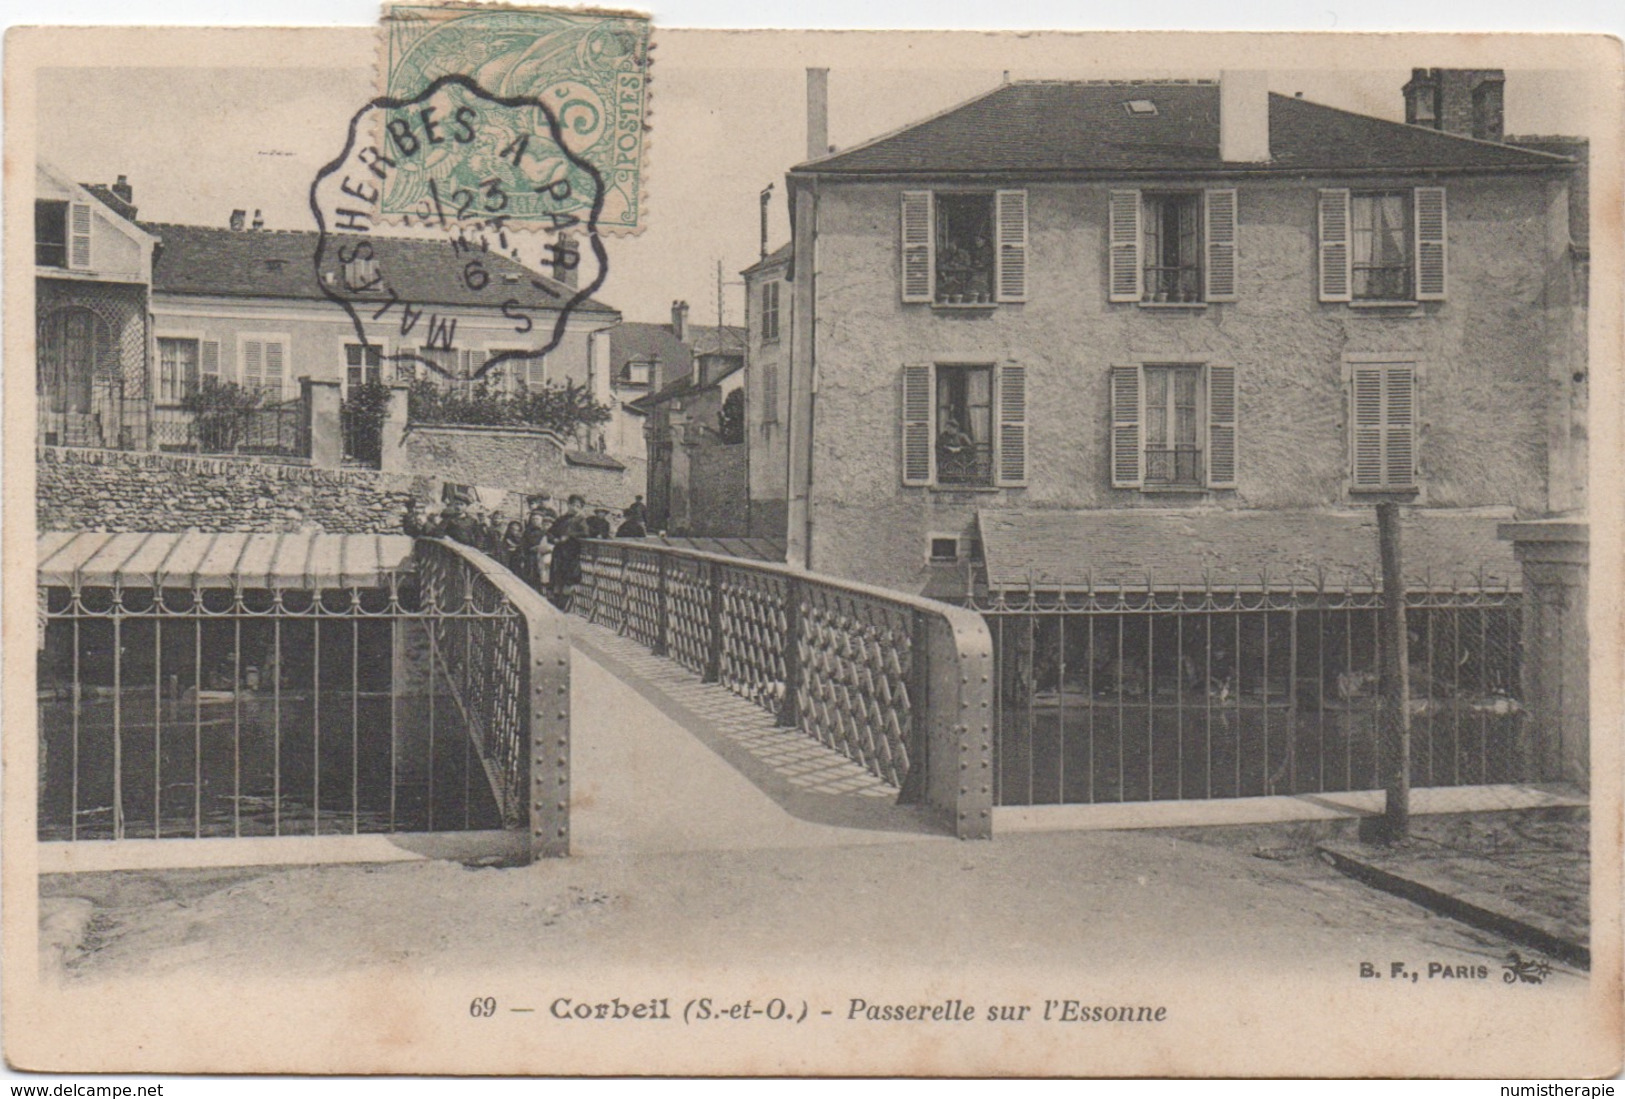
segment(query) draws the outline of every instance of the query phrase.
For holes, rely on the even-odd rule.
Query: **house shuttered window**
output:
[[[73,269],[89,269],[92,264],[92,234],[93,219],[89,204],[74,202],[70,203],[68,244],[69,264]]]
[[[1234,189],[1216,188],[1199,191],[1167,191],[1115,190],[1110,193],[1108,209],[1108,295],[1110,301],[1155,304],[1195,304],[1236,300],[1237,193]]]
[[[1411,490],[1417,485],[1417,368],[1413,362],[1395,363],[1358,363],[1351,365],[1351,485],[1357,490]]]
[[[1023,364],[922,364],[910,364],[903,367],[900,401],[901,441],[901,478],[904,485],[977,488],[1018,487],[1027,484],[1028,466],[1027,374]]]
[[[970,306],[1025,302],[1029,291],[1028,194],[1022,189],[987,191],[903,191],[901,198],[901,300],[908,303]]]
[[[1318,207],[1320,300],[1325,302],[1444,301],[1447,290],[1447,221],[1445,188],[1421,187],[1407,190],[1377,190],[1325,189],[1320,192]]]
[[[259,390],[270,400],[282,399],[287,375],[287,343],[285,339],[261,337],[243,337],[239,344],[239,360],[242,372],[241,383],[244,387]]]
[[[1110,382],[1110,466],[1114,488],[1192,490],[1234,488],[1237,474],[1237,371],[1229,364],[1151,363],[1112,367]]]

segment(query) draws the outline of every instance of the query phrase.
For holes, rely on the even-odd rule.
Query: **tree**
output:
[[[724,400],[718,415],[718,430],[723,442],[727,444],[737,444],[745,442],[745,394],[742,387],[731,392]]]

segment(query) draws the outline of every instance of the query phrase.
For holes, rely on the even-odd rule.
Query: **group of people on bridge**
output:
[[[532,497],[525,519],[510,519],[500,510],[488,510],[477,504],[453,498],[437,511],[415,497],[408,504],[402,530],[413,537],[445,537],[485,553],[544,594],[561,609],[567,609],[571,593],[581,579],[580,558],[582,541],[594,538],[643,538],[646,534],[646,513],[641,495],[622,511],[619,527],[612,527],[610,507],[589,508],[583,495],[570,494],[562,511],[551,507],[547,496]]]

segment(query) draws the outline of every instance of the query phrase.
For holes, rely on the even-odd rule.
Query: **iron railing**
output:
[[[925,803],[947,818],[962,839],[990,836],[992,784],[991,641],[979,615],[949,605],[766,563],[634,542],[584,541],[581,582],[571,598],[573,612],[632,638],[773,713],[781,725],[798,728],[900,790],[900,801]]]
[[[173,405],[154,407],[152,419],[152,447],[157,450],[206,454],[240,454],[302,458],[310,457],[310,428],[308,407],[302,396],[253,408],[192,412]]]
[[[476,551],[438,540],[419,540],[408,568],[337,585],[263,573],[205,580],[184,573],[113,576],[83,584],[77,571],[38,588],[39,839],[70,841],[526,829],[531,856],[567,854],[569,663],[565,618],[536,594]],[[240,562],[278,552],[280,535],[221,535],[218,551]],[[261,553],[247,542],[258,538],[278,546]],[[123,535],[134,547],[143,539],[174,536]]]
[[[1270,583],[1157,587],[995,591],[968,601],[988,617],[997,656],[997,794],[1000,805],[1247,797],[1382,788],[1380,589],[1368,579],[1351,577],[1345,582]],[[1521,695],[1521,594],[1469,577],[1456,584],[1421,583],[1407,594],[1413,786],[1451,786],[1540,781]]]

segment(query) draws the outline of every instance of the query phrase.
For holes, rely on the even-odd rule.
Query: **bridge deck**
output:
[[[897,791],[869,775],[863,768],[797,730],[778,727],[767,712],[605,628],[573,619],[572,698],[572,854],[589,855],[827,846],[951,837],[920,809],[895,805]]]

